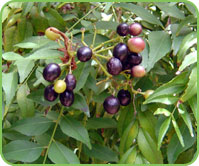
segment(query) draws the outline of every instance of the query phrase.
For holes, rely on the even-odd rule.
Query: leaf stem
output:
[[[105,51],[110,50],[114,48],[114,46],[110,46],[112,47],[108,47],[104,49],[102,49],[98,51],[96,51],[96,53],[100,53]]]
[[[93,58],[96,62],[101,68],[107,76],[107,77],[111,78],[113,76],[107,72],[107,71],[97,58],[94,56],[93,57]]]
[[[97,8],[101,5],[99,5],[95,7],[91,10],[85,15],[80,19],[72,26],[69,28],[67,32],[69,32],[80,22],[92,12]]]
[[[94,47],[96,39],[97,31],[95,23],[94,26],[94,34],[93,41],[91,47],[92,49]]]
[[[102,58],[108,60],[111,58],[109,57],[98,54],[96,54],[94,55],[100,58]]]
[[[51,145],[53,140],[54,140],[54,136],[59,123],[62,115],[63,113],[64,107],[62,107],[59,115],[54,128],[51,138],[47,147],[47,152],[46,150],[45,156],[43,162],[43,164],[45,164],[49,150],[49,149]]]

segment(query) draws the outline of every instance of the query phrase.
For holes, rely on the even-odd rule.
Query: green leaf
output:
[[[25,162],[32,162],[38,159],[41,154],[43,147],[38,145],[38,144],[31,142],[23,140],[17,140],[9,143],[3,147],[3,153],[6,160],[15,160]]]
[[[131,3],[118,3],[113,6],[117,7],[121,7],[134,13],[138,16],[141,17],[141,18],[149,23],[154,24],[160,25],[162,28],[162,24],[153,14],[152,15],[149,11],[142,7]]]
[[[23,43],[19,43],[13,46],[16,46],[14,47],[25,48],[29,49],[33,48],[37,48],[39,46],[35,43],[29,42],[21,42]]]
[[[30,12],[34,4],[34,2],[25,2],[24,4],[23,2],[22,9],[23,9],[22,12],[22,16],[26,16],[27,13]]]
[[[162,151],[157,150],[157,145],[151,137],[148,132],[147,132],[141,128],[139,130],[138,137],[137,142],[138,140],[138,146],[140,150],[143,155],[150,163],[155,164],[162,164],[163,162],[163,158],[161,152]]]
[[[197,20],[194,16],[190,15],[191,16],[187,16],[183,21],[181,21],[178,27],[176,32],[176,36],[177,36],[181,33],[180,32],[184,26],[189,24],[192,23],[196,23],[197,21]]]
[[[9,105],[10,104],[12,100],[15,95],[15,93],[17,89],[18,79],[17,72],[12,72],[10,73],[2,73],[2,86],[6,96],[6,105]]]
[[[162,97],[171,95],[172,96],[175,98],[176,97],[172,95],[175,94],[182,92],[184,90],[186,82],[188,81],[188,72],[184,72],[179,75],[175,77],[170,81],[165,84],[164,84],[155,90],[153,94],[152,94],[145,100],[144,104],[146,104],[154,102],[154,99],[156,102],[156,98],[157,99],[162,96]]]
[[[141,110],[138,114],[138,119],[140,123],[140,126],[149,133],[153,140],[156,141],[157,139],[155,134],[155,130],[154,126],[156,126],[157,121],[156,119],[150,111],[141,112]]]
[[[183,59],[182,63],[179,68],[179,71],[183,71],[186,67],[196,62],[197,62],[197,51],[193,51],[195,52],[192,52],[185,56],[184,61]]]
[[[186,146],[184,144],[184,140],[178,125],[175,119],[173,118],[172,117],[172,122],[177,135],[180,142],[183,147]]]
[[[55,21],[58,21],[62,26],[66,26],[66,25],[63,18],[58,12],[58,11],[52,8],[49,8],[48,12],[57,20]]]
[[[100,21],[96,22],[96,28],[99,29],[112,30],[116,30],[116,28],[119,24],[117,22],[109,21]]]
[[[188,102],[191,108],[193,113],[194,113],[195,118],[197,118],[197,95],[194,96],[188,100]]]
[[[192,97],[197,93],[197,66],[195,66],[192,70],[192,71],[189,77],[189,81],[187,87],[185,91],[181,97],[180,100],[184,102],[191,98]]]
[[[74,19],[79,19],[73,14],[67,14],[63,16],[63,20],[66,21],[68,21]]]
[[[38,50],[33,53],[27,57],[25,58],[28,59],[32,59],[36,60],[41,59],[56,59],[60,57],[62,57],[62,56],[61,52],[57,51],[58,50],[46,49],[40,49],[42,50]]]
[[[137,153],[135,146],[134,146],[129,149],[128,150],[121,158],[119,162],[119,164],[133,164],[134,163],[136,159]]]
[[[27,85],[22,84],[18,90],[17,93],[17,101],[20,108],[22,117],[30,117],[34,116],[35,110],[33,101],[27,98],[28,93],[29,89]]]
[[[170,142],[169,143],[167,152],[167,156],[169,164],[174,164],[177,159],[178,156],[183,152],[189,148],[195,143],[196,139],[196,137],[194,133],[194,137],[191,137],[188,129],[184,123],[180,128],[182,135],[184,139],[184,145],[186,146],[182,147],[181,144],[182,143],[180,143],[176,134],[173,135]]]
[[[45,106],[52,106],[56,104],[58,100],[59,99],[54,100],[56,101],[50,102],[46,100],[45,101],[44,94],[44,89],[39,89],[37,90],[36,90],[30,93],[27,97],[35,102]]]
[[[123,134],[123,133],[128,126],[132,121],[134,114],[134,112],[132,104],[129,104],[128,106],[121,108],[120,115],[119,114],[118,124],[117,126],[118,132],[121,138]]]
[[[138,153],[136,157],[135,164],[150,164],[143,156],[141,153]]]
[[[17,121],[14,125],[13,123],[12,129],[21,133],[25,135],[30,136],[40,135],[47,131],[50,127],[53,122],[50,120],[44,117],[34,117],[32,118],[27,118]]]
[[[78,93],[80,94],[75,94],[75,98],[74,96],[75,99],[73,104],[72,105],[73,108],[83,111],[89,118],[90,116],[90,111],[87,103],[85,98],[82,94]]]
[[[30,73],[32,70],[34,66],[34,61],[32,60],[17,60],[15,63],[15,64],[17,67],[19,74],[20,79],[20,83],[22,83]]]
[[[84,153],[90,157],[92,157],[103,161],[112,162],[117,162],[118,160],[118,158],[117,153],[116,153],[109,148],[101,145],[95,144],[94,145],[93,143],[92,148],[90,151],[86,146],[83,146]]]
[[[163,139],[166,134],[166,132],[167,132],[170,125],[171,119],[169,116],[162,124],[160,127],[158,138],[158,151],[160,149],[161,145]]]
[[[178,9],[176,5],[172,3],[166,3],[168,2],[163,3],[161,2],[157,2],[154,4],[168,15],[172,17],[180,19],[184,19],[185,17],[183,12],[179,9]]]
[[[189,2],[190,3],[186,2],[185,2],[186,8],[196,17],[197,17],[197,13],[196,9],[197,11],[196,6],[194,6],[193,2],[192,4]]]
[[[3,10],[2,11],[2,22],[1,20],[2,23],[7,19],[11,9],[10,10],[9,6],[4,6]]]
[[[157,61],[158,61],[168,53],[171,49],[171,39],[169,34],[165,32],[161,31],[153,31],[148,35],[149,51],[150,49],[149,56],[147,67],[147,71],[150,71],[154,66]]]
[[[154,113],[154,115],[158,115],[163,114],[168,117],[171,115],[171,111],[170,113],[167,109],[162,108],[158,108]]]
[[[48,156],[52,162],[54,162],[56,164],[80,164],[80,162],[78,158],[74,153],[74,152],[62,144],[56,141],[54,141],[51,145],[49,151]]]
[[[81,88],[83,88],[86,82],[90,72],[91,68],[90,61],[83,63],[79,63],[77,66],[77,67],[76,71],[75,69],[73,73],[76,78],[77,82],[76,87],[74,90],[74,92],[78,92]]]
[[[76,139],[77,140],[82,142],[87,145],[89,149],[91,149],[91,145],[89,137],[88,132],[84,126],[78,121],[70,117],[65,117],[67,116],[63,117],[60,123],[61,131],[62,129],[63,133],[67,135]]]
[[[18,140],[29,140],[32,138],[29,136],[27,136],[15,131],[11,130],[5,131],[4,129],[2,136],[3,134],[3,137],[9,140],[13,140],[11,141]]]
[[[2,56],[3,59],[9,61],[22,60],[25,58],[20,55],[16,53],[12,52],[5,52],[7,53],[3,53]]]
[[[183,39],[178,52],[177,55],[177,62],[180,63],[181,63],[181,62],[186,54],[188,49],[192,46],[197,43],[197,34],[196,32],[192,32],[185,36],[185,38]]]
[[[117,124],[115,120],[113,119],[108,118],[104,118],[100,117],[101,118],[91,118],[87,121],[86,128],[89,129],[94,129],[109,128],[116,128],[117,126]]]
[[[183,119],[189,130],[191,136],[194,137],[193,129],[192,124],[191,118],[184,105],[182,104],[180,104],[178,108],[178,111]]]
[[[174,36],[173,38],[172,45],[173,55],[176,55],[178,52],[183,39],[184,39],[184,36]]]

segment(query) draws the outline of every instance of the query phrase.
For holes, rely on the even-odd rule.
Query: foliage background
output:
[[[188,3],[146,3],[142,2],[136,3],[73,3],[67,6],[63,3],[30,2],[26,3],[10,3],[4,9],[2,19],[3,45],[2,66],[3,108],[3,153],[5,158],[12,163],[43,163],[47,149],[49,149],[46,163],[186,163],[192,160],[196,152],[196,132],[197,100],[196,102],[197,76],[196,63],[197,59],[196,44],[196,10]],[[85,41],[91,46],[93,37],[93,23],[96,23],[97,35],[95,46],[117,36],[114,32],[119,22],[131,23],[136,20],[141,22],[144,28],[142,35],[146,40],[147,46],[142,53],[143,59],[142,65],[147,69],[148,73],[146,77],[132,81],[134,88],[144,91],[152,88],[156,92],[146,100],[140,95],[135,96],[133,104],[127,107],[121,108],[119,113],[113,117],[105,113],[102,106],[103,101],[110,93],[110,89],[118,90],[122,88],[123,77],[114,78],[119,82],[119,87],[112,82],[96,86],[96,82],[104,79],[104,74],[100,72],[100,68],[93,63],[80,63],[74,73],[78,83],[75,92],[75,102],[71,108],[64,108],[64,113],[59,124],[56,122],[61,108],[57,102],[50,103],[45,101],[43,97],[43,90],[48,84],[43,78],[41,74],[45,65],[52,62],[60,63],[59,57],[63,55],[55,49],[60,48],[57,43],[50,41],[43,36],[45,29],[50,26],[56,27],[70,36],[69,31],[73,34],[75,42],[81,44],[81,27],[86,28]],[[54,138],[51,137],[56,123],[58,126]],[[95,10],[82,19],[94,6],[98,6]],[[104,55],[111,55],[111,52],[103,52]],[[137,117],[133,116],[136,107]],[[53,144],[48,146],[51,139]],[[177,77],[175,72],[180,73]],[[100,15],[103,10],[104,15]],[[180,105],[178,101],[183,101]],[[62,5],[66,6],[64,10]],[[105,64],[106,60],[101,62]],[[77,23],[76,27],[72,26]]]

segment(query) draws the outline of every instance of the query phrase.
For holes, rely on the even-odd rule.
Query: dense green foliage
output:
[[[2,72],[3,138],[3,154],[5,159],[13,163],[54,163],[58,164],[77,163],[134,163],[138,164],[147,163],[186,163],[191,161],[196,154],[197,116],[197,32],[197,20],[196,11],[193,6],[187,3],[151,3],[147,2],[119,3],[106,2],[102,3],[60,3],[35,2],[19,3],[11,2],[4,8],[2,18],[2,35],[3,39]],[[57,41],[49,40],[44,34],[47,27],[54,27],[63,32],[73,43],[72,47],[75,53],[84,42],[93,49],[97,48],[99,55],[86,62],[79,62],[76,56],[77,68],[71,72],[76,76],[77,84],[74,90],[75,100],[71,107],[63,107],[58,99],[50,103],[44,99],[44,88],[50,84],[43,78],[42,73],[45,66],[50,63],[62,64],[62,73],[61,80],[72,69],[63,64],[60,58],[64,56],[63,52],[58,49],[64,45],[62,40]],[[139,22],[144,29],[140,35],[145,41],[146,47],[141,53],[143,59],[141,65],[146,69],[146,75],[141,78],[132,78],[124,72],[117,76],[107,77],[106,68],[107,59],[111,57],[113,46],[122,41],[126,43],[130,36],[120,38],[116,32],[117,25],[123,22],[129,23]],[[113,115],[107,114],[102,106],[106,97],[112,94],[116,96],[119,90],[125,87],[131,92],[132,100],[129,106],[120,106],[120,111]],[[154,90],[152,94],[147,91]],[[84,41],[81,41],[84,33]]]

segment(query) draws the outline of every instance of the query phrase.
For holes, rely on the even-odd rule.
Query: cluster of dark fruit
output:
[[[59,65],[55,63],[50,63],[45,67],[43,71],[43,75],[44,79],[50,82],[54,82],[54,84],[52,84],[46,87],[44,91],[44,98],[49,101],[51,102],[56,100],[58,96],[58,94],[60,94],[59,98],[62,105],[68,107],[72,105],[74,101],[74,95],[73,90],[76,86],[76,79],[74,75],[70,74],[66,75],[65,79],[64,80],[60,80],[58,79],[61,73],[61,69]]]
[[[132,77],[142,77],[146,74],[144,67],[139,64],[142,62],[142,57],[139,53],[144,50],[145,46],[145,42],[142,38],[137,36],[142,32],[142,26],[138,23],[134,23],[130,25],[129,25],[125,23],[121,23],[117,28],[117,33],[121,36],[125,36],[129,34],[136,37],[134,37],[130,38],[127,43],[127,45],[124,43],[120,43],[115,46],[113,50],[113,57],[107,63],[107,68],[109,73],[113,75],[117,75],[121,73],[119,72],[125,71],[130,72]],[[120,105],[125,106],[129,104],[131,100],[131,95],[129,91],[123,89],[118,92],[117,98],[113,96],[110,96],[106,98],[103,104],[104,108],[108,113],[113,114],[117,113],[120,107]]]

